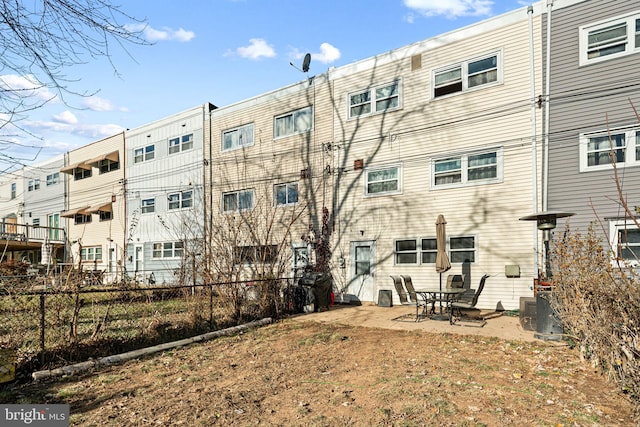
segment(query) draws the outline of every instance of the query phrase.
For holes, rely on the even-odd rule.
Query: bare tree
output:
[[[142,23],[106,0],[53,0],[28,2],[19,0],[1,0],[0,5],[0,111],[0,129],[11,123],[15,128],[12,133],[24,132],[19,123],[29,111],[39,108],[56,97],[62,99],[69,94],[86,96],[91,94],[74,91],[69,84],[75,82],[65,74],[66,70],[99,57],[106,57],[116,72],[116,68],[112,61],[112,47],[114,43],[125,49],[125,43],[147,45],[140,30],[132,30],[131,23]],[[11,143],[10,135],[5,135],[2,142]]]

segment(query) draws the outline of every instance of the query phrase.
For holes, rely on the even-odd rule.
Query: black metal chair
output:
[[[403,285],[402,280],[399,276],[391,275],[392,281],[393,279],[394,286],[399,296],[400,301],[402,305],[406,305],[409,304],[408,298]]]
[[[420,308],[422,308],[422,317],[426,317],[427,311],[427,307],[429,304],[433,304],[433,300],[423,298],[420,294],[417,294],[413,285],[412,281],[411,276],[405,275],[400,275],[403,281],[408,293],[412,303],[416,304],[416,321],[420,320]]]
[[[463,317],[462,310],[468,310],[473,309],[476,307],[479,297],[483,290],[485,286],[486,279],[491,276],[485,274],[483,275],[477,288],[475,292],[472,296],[470,300],[465,300],[464,297],[462,299],[455,301],[451,303],[451,308],[452,312],[451,323],[455,323],[456,319],[459,319]],[[481,326],[485,326],[486,322],[483,318],[479,319],[473,318],[468,318],[464,320],[476,323],[481,323]]]

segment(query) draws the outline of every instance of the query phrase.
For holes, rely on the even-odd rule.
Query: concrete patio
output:
[[[338,304],[331,306],[329,310],[314,313],[302,314],[293,318],[297,321],[311,321],[396,330],[422,330],[428,332],[496,337],[507,340],[536,341],[548,343],[555,345],[564,345],[565,341],[551,340],[541,340],[534,337],[535,331],[526,330],[521,326],[519,317],[510,314],[486,310],[477,310],[471,315],[485,317],[486,325],[463,321],[450,325],[448,321],[425,319],[415,322],[415,306],[408,305],[387,307],[381,307],[373,304],[353,305]]]

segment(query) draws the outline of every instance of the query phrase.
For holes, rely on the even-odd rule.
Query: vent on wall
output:
[[[307,168],[300,170],[300,178],[302,179],[306,179],[310,177],[310,172],[308,168]]]
[[[421,54],[416,54],[418,55],[413,55],[411,58],[411,71],[413,71],[421,69],[422,61],[421,62],[422,56]]]
[[[364,160],[362,159],[356,159],[358,160],[354,160],[354,170],[359,170],[363,169],[364,164]]]

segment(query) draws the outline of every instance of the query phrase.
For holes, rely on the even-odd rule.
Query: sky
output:
[[[111,58],[91,58],[88,62],[64,71],[73,92],[93,94],[89,96],[65,96],[64,101],[56,97],[42,107],[30,112],[20,123],[30,134],[12,132],[8,125],[0,129],[0,137],[11,144],[0,144],[5,156],[0,161],[0,172],[8,170],[6,156],[14,161],[14,166],[37,164],[76,148],[118,133],[127,128],[132,129],[209,102],[222,107],[304,80],[308,77],[300,70],[305,53],[311,53],[310,76],[442,34],[530,4],[522,0],[187,0],[178,2],[174,0],[121,0],[115,3],[127,14],[145,22],[145,27],[136,27],[136,22],[121,22],[141,31],[149,45],[111,45]],[[24,76],[7,75],[0,72],[0,81],[20,81]]]

